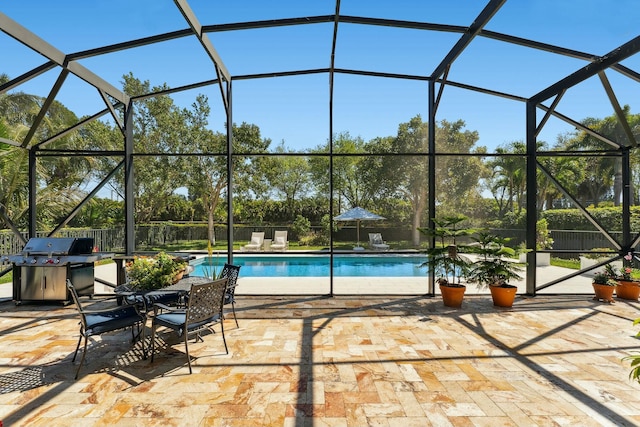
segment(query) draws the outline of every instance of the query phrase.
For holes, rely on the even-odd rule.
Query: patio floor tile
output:
[[[71,363],[78,335],[78,317],[73,305],[0,303],[0,419],[5,427],[26,426],[307,426],[529,426],[564,425],[587,426],[633,426],[640,422],[640,385],[629,381],[629,365],[622,358],[640,349],[633,321],[639,314],[640,303],[625,301],[609,304],[593,301],[589,295],[519,297],[512,309],[493,308],[489,296],[467,296],[461,309],[444,308],[439,297],[295,296],[240,296],[238,306],[239,329],[231,316],[224,322],[229,354],[225,354],[219,327],[202,342],[189,344],[194,373],[189,375],[182,340],[162,329],[154,362],[142,358],[141,343],[131,345],[129,331],[114,332],[92,340],[78,380],[73,379],[77,365]],[[113,300],[86,300],[97,307],[115,304]]]

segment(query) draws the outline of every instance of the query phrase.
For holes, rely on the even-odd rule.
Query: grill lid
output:
[[[31,238],[24,247],[22,253],[26,255],[68,255],[91,254],[93,249],[93,238],[63,238],[41,237]]]

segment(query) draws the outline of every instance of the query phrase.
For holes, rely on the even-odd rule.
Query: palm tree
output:
[[[526,151],[524,143],[520,141],[514,141],[506,146],[497,148],[496,153],[500,155],[488,163],[489,167],[493,170],[493,174],[489,184],[491,192],[501,208],[501,215],[511,212],[520,213],[525,204],[526,186],[526,162],[524,155]]]
[[[591,156],[586,160],[585,170],[585,179],[579,187],[582,201],[591,201],[595,206],[607,196],[611,196],[615,205],[619,205],[621,201],[622,185],[621,173],[622,169],[622,157]],[[619,122],[617,116],[613,115],[603,119],[589,118],[582,121],[583,125],[610,140],[626,146],[635,142],[629,141],[627,136]],[[569,150],[608,151],[617,149],[610,144],[584,131],[582,131],[566,141],[565,148]],[[638,124],[640,123],[640,115],[630,115],[630,108],[627,104],[623,109],[623,114],[637,141],[640,135]]]
[[[91,170],[91,161],[89,157],[85,158],[62,156],[41,158],[36,164],[37,190],[37,205],[46,204],[47,209],[41,209],[38,221],[47,226],[69,209],[69,202],[77,201],[80,197],[82,184],[86,181],[87,171]],[[25,225],[28,208],[28,147],[23,148],[0,143],[0,206],[4,211],[7,218],[11,218],[14,224]],[[21,92],[0,94],[0,110],[3,138],[21,143],[29,131],[44,102],[43,98]],[[78,121],[77,117],[63,105],[54,100],[33,137],[34,144],[45,141],[52,136],[74,124]],[[85,143],[80,136],[71,134],[59,139],[46,146],[50,148],[76,148]],[[9,81],[7,74],[1,74],[0,84]]]

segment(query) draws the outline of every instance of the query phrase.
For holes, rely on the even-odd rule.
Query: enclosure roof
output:
[[[611,115],[618,105],[632,105],[638,97],[638,25],[640,9],[633,0],[612,3],[601,0],[577,3],[546,0],[438,1],[369,2],[361,0],[300,2],[237,1],[220,4],[206,0],[144,1],[119,1],[91,3],[30,1],[4,3],[0,15],[0,43],[4,60],[0,71],[12,79],[0,87],[0,92],[23,91],[58,100],[81,117],[130,100],[122,91],[123,75],[130,73],[153,86],[166,85],[178,100],[189,106],[195,96],[193,91],[205,93],[214,105],[214,126],[223,128],[225,109],[233,105],[233,121],[257,123],[267,137],[290,144],[315,144],[324,141],[331,132],[346,130],[367,138],[393,134],[398,124],[417,114],[427,116],[427,81],[437,81],[438,119],[464,119],[469,127],[480,131],[481,143],[494,144],[524,137],[524,101],[531,99],[552,110],[555,126],[546,137],[552,141],[561,130],[575,129],[571,120]],[[505,136],[494,134],[496,125],[486,122],[500,115]],[[226,89],[233,80],[235,90],[232,105]],[[335,117],[332,126],[327,125],[329,116]],[[486,101],[486,95],[501,101]]]

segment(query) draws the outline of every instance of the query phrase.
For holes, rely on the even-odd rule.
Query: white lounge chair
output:
[[[278,231],[277,229],[274,233],[274,237],[271,245],[271,249],[275,251],[284,251],[288,248],[287,231]]]
[[[369,233],[369,245],[371,249],[381,251],[385,251],[389,249],[389,245],[382,239],[381,233]]]
[[[263,245],[264,239],[264,232],[253,232],[249,244],[245,245],[242,250],[249,251],[257,251],[261,250]]]

